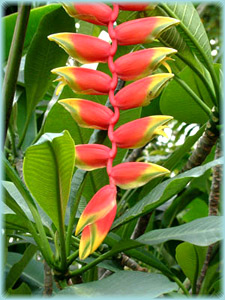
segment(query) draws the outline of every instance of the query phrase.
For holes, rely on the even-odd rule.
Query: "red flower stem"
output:
[[[114,29],[113,24],[116,20],[118,16],[119,11],[119,7],[118,4],[113,4],[113,9],[110,22],[108,24],[108,32],[110,37],[112,41],[112,44],[110,49],[110,53],[108,59],[108,65],[110,70],[112,74],[112,80],[110,86],[109,94],[109,98],[110,102],[114,109],[114,114],[110,121],[110,124],[108,130],[108,136],[112,144],[112,148],[110,152],[110,156],[107,163],[107,171],[109,178],[110,185],[116,186],[115,185],[114,180],[111,175],[112,167],[114,158],[116,157],[117,151],[117,147],[115,142],[114,141],[114,134],[113,136],[114,128],[115,124],[118,122],[120,114],[119,115],[119,110],[115,103],[115,95],[114,97],[116,87],[118,82],[118,78],[117,74],[115,70],[115,65],[113,61],[113,58],[117,50],[117,43],[116,34]]]

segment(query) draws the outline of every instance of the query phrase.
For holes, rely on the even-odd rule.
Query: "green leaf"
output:
[[[190,48],[203,64],[205,61],[205,57],[211,64],[212,62],[211,49],[207,35],[204,27],[200,19],[199,15],[194,6],[191,2],[184,3],[180,3],[174,2],[176,3],[163,3],[162,7],[163,7],[168,15],[181,21],[180,25],[177,26],[177,30],[181,33],[182,37]]]
[[[5,228],[7,229],[18,230],[25,232],[29,232],[29,229],[27,225],[27,219],[20,216],[18,219],[18,216],[14,214],[8,214],[4,215]]]
[[[139,242],[150,245],[154,245],[158,244],[163,243],[170,240],[179,240],[184,241],[200,246],[208,246],[222,239],[222,217],[218,216],[209,216],[207,217],[198,219],[188,223],[170,228],[154,230],[144,234],[137,239],[135,239]]]
[[[26,34],[24,45],[24,51],[26,50],[30,43],[33,38],[34,35],[40,22],[44,15],[59,8],[61,4],[52,4],[48,5],[42,6],[38,8],[31,9]],[[15,13],[4,17],[3,19],[2,17],[2,25],[4,29],[4,55],[3,60],[7,60],[8,58],[10,48],[11,44],[17,17],[19,13]]]
[[[32,293],[31,289],[29,287],[26,283],[22,282],[22,283],[19,287],[15,289],[11,289],[11,287],[7,292],[7,294],[12,295],[31,295]]]
[[[29,283],[35,286],[39,287],[43,287],[44,285],[44,272],[43,263],[32,258],[23,270],[21,277],[23,279]],[[13,265],[17,263],[21,260],[23,256],[19,253],[13,252],[8,252],[6,268],[6,272],[7,270],[9,272]]]
[[[208,214],[208,206],[205,201],[200,198],[196,198],[188,204],[185,209],[186,211],[186,213],[182,216],[182,220],[185,222],[189,222],[199,218],[206,217]]]
[[[5,202],[7,206],[11,209],[17,214],[23,217],[26,217],[32,221],[34,221],[33,218],[33,217],[29,209],[27,204],[20,193],[12,182],[4,181],[2,183],[4,196]]]
[[[37,247],[31,244],[26,249],[21,259],[16,263],[12,266],[6,279],[6,290],[7,290],[13,287],[16,282],[19,278],[24,269],[37,251]]]
[[[24,179],[31,193],[42,208],[52,220],[56,227],[59,228],[60,224],[64,224],[64,218],[70,190],[71,180],[73,172],[75,160],[75,148],[73,140],[67,131],[60,134],[47,133],[42,136],[37,143],[29,147],[25,153],[24,166]]]
[[[176,80],[171,80],[165,88],[160,98],[160,108],[163,114],[173,115],[172,116],[179,121],[189,123],[198,123],[203,124],[208,120],[208,116],[205,112],[194,100],[187,92]],[[210,107],[213,105],[210,96],[207,91],[205,87],[195,73],[187,66],[179,73],[179,76],[199,97],[201,99]]]
[[[191,179],[201,176],[206,171],[216,165],[223,163],[223,158],[220,158],[204,165],[194,168],[193,169],[180,174],[161,183],[157,185],[154,189],[135,205],[130,209],[126,212],[114,222],[112,228],[114,228],[131,220],[139,216],[149,212],[164,203],[179,192],[184,189],[184,188]]]
[[[182,270],[186,276],[190,279],[193,288],[194,285],[195,286],[197,279],[199,275],[204,262],[207,250],[207,247],[202,247],[190,244],[190,243],[185,242],[180,244],[176,247],[176,259]]]
[[[162,223],[163,227],[170,227],[178,213],[188,206],[187,205],[203,193],[196,188],[190,188],[190,185],[189,188],[188,188],[182,192],[179,196],[174,199],[171,204],[166,210],[164,214],[162,219]],[[194,218],[190,219],[192,220],[186,220],[186,222],[191,221],[198,218],[198,217]],[[208,215],[208,211],[207,210],[207,214],[202,216],[204,217]]]
[[[21,216],[26,218],[27,217],[30,221],[34,222],[34,220],[31,212],[26,202],[14,184],[14,183],[7,181],[3,181],[2,183],[4,191],[5,191],[5,201],[6,205],[12,209],[15,213]],[[42,222],[46,227],[50,227],[51,225],[51,221],[49,218],[39,206],[38,204],[37,207]]]
[[[51,74],[52,69],[60,66],[65,65],[68,55],[57,45],[47,39],[47,36],[53,33],[64,32],[70,32],[74,31],[74,23],[73,19],[68,16],[62,7],[61,7],[45,15],[42,19],[35,35],[29,48],[26,59],[25,68],[25,79],[27,99],[27,111],[28,115],[31,113],[38,102],[43,99],[43,97],[50,86],[55,75]]]
[[[126,271],[119,271],[114,274],[100,281],[89,282],[66,288],[59,293],[61,295],[69,295],[89,297],[112,296],[139,296],[137,297],[143,296],[151,298],[159,297],[161,295],[178,289],[176,283],[169,281],[169,279],[163,275],[158,274],[150,273]]]

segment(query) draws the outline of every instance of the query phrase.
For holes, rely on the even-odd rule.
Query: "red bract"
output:
[[[116,205],[116,195],[117,191],[115,186],[107,185],[106,185],[97,192],[89,202],[87,206],[85,208],[78,222],[76,229],[76,235],[80,233],[86,226],[92,224],[106,216]]]
[[[116,204],[108,214],[107,214],[101,219],[91,224],[86,226],[82,232],[79,249],[79,255],[80,259],[84,259],[96,250],[103,241],[108,233],[116,215],[116,211],[117,209]]]
[[[115,96],[115,103],[119,109],[123,110],[149,105],[150,101],[157,97],[165,85],[174,75],[167,73],[157,73],[159,74],[152,75],[139,80],[126,86],[119,91]]]
[[[124,189],[128,189],[135,188],[139,187],[145,184],[154,178],[170,173],[170,171],[158,165],[150,163],[136,162],[125,162],[127,163],[122,163],[113,167],[112,172],[111,174],[115,182],[115,184]]]
[[[62,82],[62,86],[68,84],[73,91],[77,93],[84,94],[90,94],[95,95],[108,94],[110,87],[111,80],[110,76],[100,71],[85,68],[71,67],[62,67],[51,70],[53,71],[51,72],[60,76],[60,78],[56,80]]]
[[[53,34],[47,37],[49,40],[54,41],[60,45],[70,56],[74,58],[78,61],[82,63],[90,63],[101,62],[105,63],[108,59],[110,48],[110,44],[98,38],[82,34],[72,33],[56,33],[58,34]]]
[[[118,147],[123,148],[128,148],[132,149],[141,147],[145,145],[158,133],[157,129],[173,118],[170,116],[158,115],[160,116],[152,116],[139,119],[129,122],[119,127],[114,133],[114,138],[116,143]]]
[[[129,21],[118,25],[115,29],[117,40],[119,45],[132,45],[144,43],[150,43],[155,39],[163,32],[168,29],[172,26],[179,24],[180,21],[178,20],[167,17],[150,17]]]
[[[111,8],[107,5],[102,3],[88,4],[68,3],[63,3],[63,6],[67,12],[70,16],[76,18],[95,24],[100,25],[108,25],[112,12]]]
[[[76,152],[76,161],[75,163],[78,168],[89,171],[96,169],[105,167],[107,166],[107,162],[109,158],[110,148],[106,146],[98,144],[86,144],[82,145],[77,145],[75,146]]]
[[[112,110],[111,110],[105,106],[91,101],[82,99],[73,98],[71,99],[64,99],[59,101],[59,103],[63,105],[71,114],[72,116],[81,127],[91,128],[98,129],[107,130],[109,125],[110,119],[113,115],[113,114]]]
[[[118,5],[121,10],[130,11],[140,11],[151,10],[155,8],[156,6],[156,4],[144,3],[122,3]]]
[[[122,56],[115,61],[115,65],[117,74],[122,80],[126,80],[128,81],[132,80],[136,80],[151,74],[159,65],[161,63],[167,59],[167,56],[173,54],[177,52],[177,50],[169,48],[161,47],[156,48],[152,48],[138,51],[130,53],[126,55]]]

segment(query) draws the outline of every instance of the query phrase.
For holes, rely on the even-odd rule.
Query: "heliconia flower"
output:
[[[60,76],[60,78],[55,80],[61,82],[61,84],[57,91],[57,94],[61,88],[67,84],[69,85],[72,90],[76,93],[85,94],[97,95],[101,95],[108,94],[110,88],[111,78],[110,76],[100,71],[90,69],[86,68],[72,67],[60,67],[52,70],[51,72]]]
[[[92,224],[96,222],[104,217],[116,207],[116,195],[117,191],[115,186],[107,185],[103,187],[94,195],[85,208],[79,220],[76,228],[76,232],[75,234],[77,235],[88,225]]]
[[[171,27],[180,23],[179,20],[168,17],[156,16],[158,17],[150,17],[144,18],[128,21],[119,25],[115,28],[116,36],[119,45],[130,45],[146,43],[152,42],[155,39],[163,32]]]
[[[84,64],[88,63],[103,62],[103,63],[107,62],[110,50],[110,44],[103,40],[96,37],[91,36],[82,34],[74,33],[59,33],[53,34],[48,36],[48,39],[57,43],[72,57],[78,61]]]
[[[121,10],[130,11],[140,11],[151,10],[155,8],[156,6],[156,4],[144,3],[123,3],[119,4],[119,6],[120,11]]]
[[[173,54],[177,52],[177,50],[171,48],[161,47],[146,49],[130,53],[120,57],[115,62],[115,66],[117,74],[122,80],[126,80],[128,81],[132,80],[136,80],[151,74],[159,65],[161,63],[167,59],[167,56]]]
[[[155,115],[147,117],[146,117],[129,122],[119,127],[114,133],[114,139],[118,147],[123,148],[128,148],[132,149],[141,147],[147,144],[155,135],[155,134],[159,132],[157,130],[159,126],[163,125],[172,119],[173,119],[173,117],[164,115]]]
[[[84,170],[89,171],[100,168],[102,168],[107,166],[107,162],[109,158],[109,153],[111,149],[108,147],[104,145],[98,144],[80,144],[82,145],[77,145],[75,146],[76,152],[76,159],[75,163],[76,167],[77,167]]]
[[[69,111],[71,115],[75,120],[81,127],[98,129],[107,130],[109,125],[110,119],[111,119],[113,115],[113,111],[107,107],[98,103],[97,103],[87,100],[75,98],[68,98],[70,99],[65,99],[57,101],[61,104]]]
[[[105,238],[110,229],[111,226],[116,215],[116,211],[117,209],[116,204],[108,214],[107,214],[101,219],[91,224],[86,226],[83,230],[80,241],[79,252],[79,258],[83,260],[84,259],[92,253],[98,248]]]
[[[122,163],[117,165],[112,168],[112,172],[111,174],[115,182],[115,184],[123,189],[127,189],[136,188],[141,186],[145,184],[154,178],[167,174],[171,173],[170,172],[169,170],[161,166],[154,164],[150,163],[138,162],[125,162],[127,163]]]
[[[72,17],[82,20],[98,25],[107,25],[110,20],[110,18],[112,13],[112,9],[107,5],[103,3],[86,4],[72,3],[64,3],[62,4],[67,13]]]
[[[119,91],[115,96],[115,102],[119,109],[123,110],[149,105],[150,101],[157,97],[166,84],[174,75],[169,73],[159,73],[144,78],[134,82],[126,86]]]

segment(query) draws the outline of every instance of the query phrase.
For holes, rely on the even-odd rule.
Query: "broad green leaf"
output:
[[[178,214],[180,212],[187,207],[188,210],[188,204],[190,203],[199,196],[203,194],[202,193],[199,189],[195,188],[190,188],[190,185],[189,188],[188,188],[182,192],[179,196],[175,198],[171,204],[166,210],[164,214],[162,219],[162,223],[163,227],[170,227],[173,222],[175,218]],[[197,219],[197,217],[190,220],[187,221],[193,221],[191,220]],[[208,214],[208,212],[205,216],[204,214],[203,217],[207,216]]]
[[[135,205],[130,209],[126,212],[114,222],[112,228],[114,228],[131,220],[139,216],[149,212],[164,203],[179,192],[184,189],[184,188],[191,179],[201,176],[203,174],[209,169],[219,164],[223,164],[223,158],[220,158],[204,165],[194,168],[193,169],[180,174],[161,183],[157,185],[154,189]]]
[[[26,217],[32,221],[34,221],[33,218],[33,217],[29,209],[27,204],[13,183],[8,181],[3,181],[2,184],[3,188],[4,198],[6,205],[10,208],[18,215],[23,216],[21,217]]]
[[[176,80],[171,80],[168,84],[163,91],[160,100],[160,108],[163,114],[171,115],[179,121],[189,123],[198,123],[203,124],[208,120],[208,116],[203,110],[186,91]],[[199,97],[203,101],[210,107],[212,107],[212,103],[209,95],[205,87],[195,73],[187,66],[179,73],[179,76]]]
[[[188,204],[185,209],[187,212],[182,216],[182,220],[185,222],[189,222],[196,219],[200,218],[205,217],[208,215],[208,206],[206,202],[200,198],[196,198]]]
[[[26,281],[34,286],[39,287],[44,287],[44,272],[43,263],[32,258],[23,270],[21,277]],[[8,252],[7,262],[6,267],[6,271],[9,272],[13,265],[17,263],[21,260],[23,256],[19,253],[13,252]]]
[[[154,245],[158,244],[163,243],[170,240],[179,240],[184,241],[200,246],[208,246],[222,239],[222,217],[218,216],[209,216],[207,217],[198,219],[188,223],[170,228],[160,229],[154,230],[144,234],[135,240],[139,242],[150,245]]]
[[[22,284],[20,286],[15,289],[10,288],[7,292],[8,295],[31,295],[32,293],[31,289],[30,288],[26,283],[22,282]]]
[[[31,8],[26,34],[24,45],[24,51],[26,51],[35,33],[40,22],[44,15],[59,8],[61,4],[49,4],[51,5],[47,5],[32,9]],[[19,13],[15,13],[10,15],[3,17],[2,21],[2,25],[4,29],[4,55],[3,59],[4,61],[8,59],[9,52],[11,44],[17,17]]]
[[[37,31],[28,50],[26,58],[25,69],[25,78],[27,101],[27,111],[28,115],[32,112],[34,108],[37,104],[42,99],[52,82],[55,77],[51,72],[52,69],[61,66],[65,65],[68,56],[57,44],[52,42],[47,39],[47,36],[53,33],[64,32],[70,32],[74,31],[74,20],[68,16],[62,7],[61,7],[45,15],[42,19],[40,23]]]
[[[27,220],[26,218],[21,216],[19,217],[15,214],[8,214],[4,215],[4,225],[6,229],[19,230],[23,232],[29,232],[29,230],[27,224]]]
[[[74,167],[75,157],[75,148],[73,140],[67,131],[59,134],[47,133],[42,136],[37,143],[29,147],[25,153],[24,166],[24,180],[30,191],[38,203],[51,219],[58,229],[60,222],[64,223],[64,218],[69,195],[72,176]]]
[[[202,247],[190,244],[190,243],[185,242],[180,244],[176,247],[176,259],[182,270],[186,276],[190,279],[192,286],[196,284],[196,282],[201,270],[206,256],[207,248],[208,247]]]
[[[176,283],[169,281],[169,279],[163,275],[158,274],[150,273],[126,271],[120,271],[100,281],[89,282],[66,288],[59,293],[61,295],[69,295],[77,297],[81,296],[85,297],[116,296],[136,296],[140,297],[143,296],[151,298],[159,297],[160,295],[179,289]]]
[[[14,184],[14,183],[7,181],[3,181],[2,184],[5,191],[5,201],[6,205],[12,209],[16,214],[27,217],[30,221],[34,222],[34,220],[29,208],[26,202]],[[50,227],[52,222],[49,218],[40,207],[41,206],[37,205],[37,208],[43,224],[47,227],[49,228]]]
[[[164,275],[169,275],[173,274],[168,267],[157,258],[151,253],[148,251],[144,249],[131,249],[127,250],[126,248],[126,244],[127,240],[126,241],[122,240],[120,236],[119,236],[113,232],[110,232],[105,239],[104,242],[105,243],[115,250],[118,250],[118,253],[122,251],[130,257],[134,258],[145,263],[150,266],[156,269],[161,271]],[[131,246],[135,246],[136,244],[138,248],[139,247],[137,241],[132,240],[128,240]],[[123,243],[123,248],[119,245],[122,241]]]
[[[12,266],[6,279],[6,290],[7,290],[13,287],[16,282],[17,281],[27,265],[37,251],[37,247],[31,244],[31,245],[28,246],[23,254],[22,258],[16,263]]]
[[[204,27],[200,19],[199,15],[194,6],[191,2],[181,3],[176,2],[174,3],[162,3],[162,7],[166,12],[169,16],[180,20],[181,22],[177,29],[181,34],[183,38],[194,54],[198,57],[200,61],[204,63],[205,61],[204,56],[211,64],[212,62],[211,49],[207,35]]]

